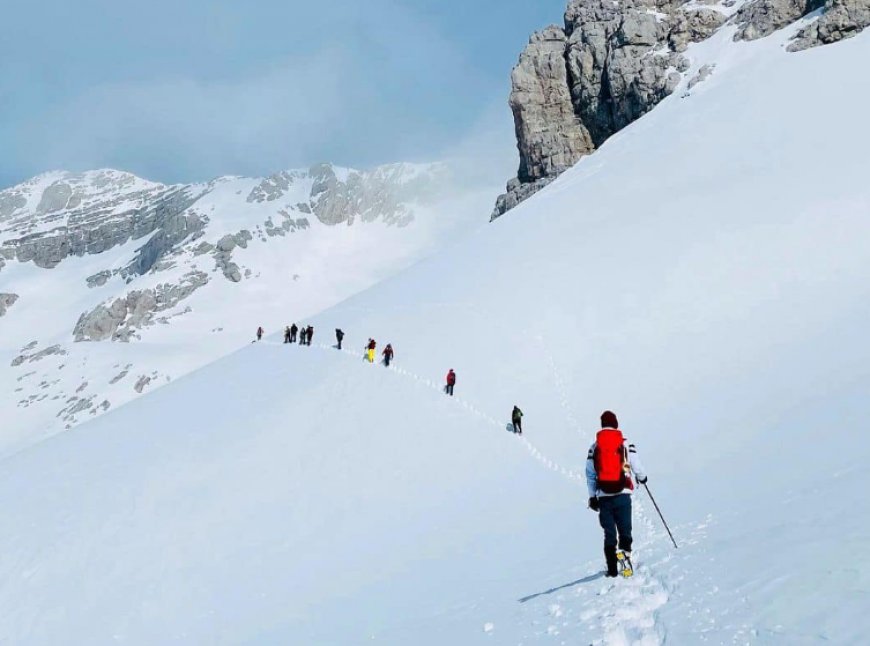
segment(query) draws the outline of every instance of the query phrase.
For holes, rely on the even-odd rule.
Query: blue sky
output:
[[[398,160],[424,160],[487,149],[500,160],[513,156],[512,128],[508,106],[509,72],[532,31],[561,19],[566,0],[340,0],[168,1],[46,0],[10,3],[3,10],[4,26],[0,49],[0,188],[47,170],[116,167],[164,182],[204,180],[220,174],[258,174],[325,161],[360,167]]]

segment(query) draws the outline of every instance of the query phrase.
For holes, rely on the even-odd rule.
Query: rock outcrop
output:
[[[129,341],[135,334],[138,329],[155,323],[155,313],[171,309],[208,282],[208,275],[199,271],[186,274],[180,284],[160,284],[156,288],[130,291],[125,297],[116,299],[108,304],[103,304],[81,315],[73,331],[75,341],[99,341],[107,339],[122,341]]]
[[[870,0],[749,0],[729,17],[734,2],[670,0],[569,0],[564,18],[564,27],[552,26],[533,34],[511,75],[510,106],[513,114],[520,161],[517,176],[508,182],[506,192],[498,198],[491,219],[497,218],[552,182],[562,172],[602,145],[608,138],[651,110],[676,89],[691,66],[684,54],[691,44],[707,39],[727,23],[737,25],[733,40],[755,40],[769,35],[822,8],[821,15],[798,33],[788,51],[797,51],[851,37],[870,25]],[[696,68],[683,94],[710,76],[715,66],[711,63]]]
[[[855,36],[870,24],[870,0],[827,0],[824,5],[823,13],[818,19],[799,32],[794,41],[788,48],[789,52],[800,51],[816,46],[834,43]]]
[[[743,6],[737,13],[734,19],[739,28],[734,37],[735,40],[753,40],[767,36],[788,25],[821,6],[824,0],[752,0]]]
[[[174,239],[180,224],[178,218],[199,197],[191,191],[143,182],[129,174],[106,171],[89,174],[64,174],[41,191],[38,204],[32,213],[23,208],[28,204],[22,190],[28,188],[27,184],[5,191],[0,196],[0,205],[7,215],[6,230],[20,232],[19,236],[4,240],[0,246],[0,254],[8,260],[31,262],[41,268],[53,268],[69,256],[93,255],[157,232],[157,239]],[[160,240],[152,243],[149,239],[141,260],[130,270],[145,273],[162,251]]]
[[[499,198],[492,217],[496,218],[547,184],[582,157],[592,152],[611,136],[647,112],[674,91],[690,64],[681,54],[690,44],[707,38],[727,20],[725,14],[712,8],[697,7],[685,8],[681,1],[632,0],[616,3],[609,0],[570,0],[566,11],[564,29],[553,26],[534,34],[513,71],[510,104],[514,117],[520,161],[517,177],[509,182],[506,194]]]
[[[18,300],[19,296],[13,293],[0,293],[0,316],[5,315],[10,307]]]
[[[379,220],[394,226],[405,226],[413,220],[413,214],[404,199],[410,193],[408,184],[397,184],[396,179],[404,170],[401,165],[382,167],[371,173],[351,172],[341,179],[330,164],[322,164],[311,168],[309,174],[313,180],[309,204],[311,212],[324,224],[333,226],[340,224],[352,225],[357,218],[364,222]]]
[[[563,29],[552,26],[533,35],[511,75],[512,89],[509,103],[513,113],[520,156],[518,179],[524,183],[551,178],[572,166],[581,157],[595,149],[589,132],[574,112],[565,57],[567,38]]]
[[[236,247],[247,248],[247,243],[253,238],[250,232],[245,229],[236,234],[228,234],[224,236],[217,242],[216,247],[213,253],[217,267],[223,274],[226,278],[232,282],[240,282],[242,278],[242,274],[238,265],[231,260],[233,251]]]

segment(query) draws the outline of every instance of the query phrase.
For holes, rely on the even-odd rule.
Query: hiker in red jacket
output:
[[[454,388],[456,381],[456,375],[453,369],[450,369],[446,377],[445,393],[453,397],[454,392]]]

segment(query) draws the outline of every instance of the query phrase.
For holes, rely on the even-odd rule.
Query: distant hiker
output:
[[[449,395],[449,396],[453,396],[454,392],[454,388],[456,381],[456,375],[453,369],[450,369],[446,376],[446,380],[445,393]]]
[[[375,362],[374,361],[376,346],[376,341],[370,338],[366,346],[366,351],[365,353],[366,359],[371,363]]]
[[[299,344],[301,345],[305,345],[306,343],[306,338],[307,330],[304,326],[299,328]]]
[[[394,355],[394,352],[391,344],[387,344],[383,352],[384,362],[385,366],[389,367],[390,364]]]
[[[589,508],[598,513],[600,524],[604,531],[604,550],[608,577],[615,577],[618,573],[618,564],[617,546],[629,564],[632,544],[632,512],[631,497],[634,487],[631,476],[633,472],[638,484],[644,484],[647,479],[634,445],[627,442],[619,429],[616,414],[606,410],[601,416],[601,430],[597,433],[596,440],[589,449],[586,466],[586,476],[589,495]]]
[[[286,328],[285,326],[284,337],[284,343],[286,344],[291,342],[291,329],[288,325]]]
[[[306,329],[306,345],[310,346],[311,345],[311,341],[313,337],[314,329],[310,324]]]
[[[337,349],[341,350],[342,348],[342,343],[344,336],[344,332],[340,329],[336,329],[335,331],[337,342]]]
[[[262,327],[258,327],[256,334],[257,340],[258,341],[260,341],[264,333],[264,331]]]
[[[299,329],[297,325],[294,323],[290,328],[290,338],[289,342],[291,343],[295,343],[297,338],[297,333]]]
[[[513,432],[517,434],[522,435],[522,421],[523,413],[519,407],[515,405],[512,412],[511,419],[512,417]]]

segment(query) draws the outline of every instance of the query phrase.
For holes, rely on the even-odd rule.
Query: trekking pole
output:
[[[678,546],[669,528],[667,523],[664,518],[661,511],[658,506],[647,484],[643,482],[643,486],[644,486],[654,506],[668,533],[670,538],[674,545],[674,547],[678,549]]]

